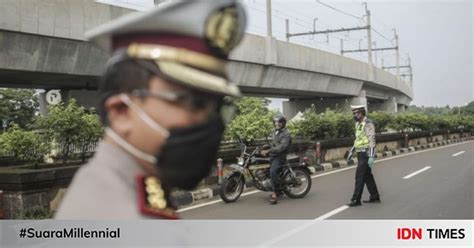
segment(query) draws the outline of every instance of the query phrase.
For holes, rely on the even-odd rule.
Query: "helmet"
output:
[[[277,122],[281,123],[281,125],[282,123],[284,128],[286,125],[286,121],[287,123],[286,117],[282,115],[278,115],[274,117],[273,120],[274,123]]]
[[[364,105],[351,105],[351,109],[353,113],[360,112],[362,112],[365,116],[366,114],[366,106]]]

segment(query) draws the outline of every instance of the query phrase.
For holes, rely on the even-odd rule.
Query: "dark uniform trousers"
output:
[[[272,184],[272,191],[275,192],[276,192],[277,188],[277,185],[281,182],[279,174],[280,170],[282,167],[286,162],[286,157],[278,156],[273,156],[275,157],[270,157],[271,166],[270,169],[270,176]]]
[[[370,168],[368,164],[368,158],[367,152],[357,152],[358,160],[358,165],[356,170],[355,179],[355,188],[354,193],[352,197],[352,201],[360,201],[363,192],[364,184],[366,184],[370,195],[370,199],[373,200],[379,199],[379,195],[375,180]]]

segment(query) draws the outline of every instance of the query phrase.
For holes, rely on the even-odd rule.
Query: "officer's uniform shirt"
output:
[[[356,140],[353,147],[351,150],[351,153],[355,151],[356,152],[364,151],[368,153],[369,157],[375,157],[375,150],[376,146],[375,135],[376,135],[375,130],[375,126],[371,120],[366,117],[364,117],[364,118],[361,122],[357,122],[355,126],[356,130],[356,137],[357,135],[357,130],[359,130],[363,128],[363,131],[369,142],[367,146],[368,147],[356,147]]]
[[[79,169],[70,185],[66,194],[55,217],[57,219],[139,219],[156,218],[157,216],[143,214],[140,210],[140,186],[137,182],[137,178],[141,175],[146,175],[144,170],[130,155],[120,148],[111,144],[105,142],[101,142],[93,158],[90,162]]]
[[[373,122],[369,119],[366,117],[365,116],[363,122],[365,123],[364,127],[364,131],[369,141],[369,148],[375,147],[376,143],[375,142],[375,126]]]

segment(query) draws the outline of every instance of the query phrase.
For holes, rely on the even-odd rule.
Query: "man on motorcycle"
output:
[[[265,150],[260,153],[265,156],[269,153],[271,165],[270,172],[272,187],[272,192],[269,199],[272,204],[277,204],[277,191],[276,187],[279,181],[278,170],[284,165],[286,161],[286,157],[288,153],[291,142],[291,135],[286,126],[286,118],[282,115],[278,115],[273,119],[273,123],[275,127],[275,131],[273,134],[273,138],[270,150]]]

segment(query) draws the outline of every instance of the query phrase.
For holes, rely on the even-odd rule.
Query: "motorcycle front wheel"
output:
[[[223,179],[220,189],[220,196],[224,202],[228,203],[233,202],[234,202],[239,198],[243,191],[245,182],[244,180],[244,176],[243,175],[239,173],[235,173],[235,174]]]
[[[293,170],[295,174],[295,178],[293,178],[293,184],[292,182],[289,186],[288,185],[284,191],[284,192],[288,197],[293,198],[302,198],[307,195],[311,188],[312,184],[311,176],[310,175],[305,169],[301,168],[293,168]]]

